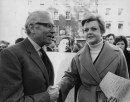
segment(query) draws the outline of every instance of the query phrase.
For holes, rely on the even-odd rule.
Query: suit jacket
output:
[[[52,66],[49,70],[49,74],[47,71],[45,66],[40,57],[36,51],[33,46],[28,39],[25,39],[25,40],[4,50],[0,53],[0,102],[50,102],[50,98],[48,92],[46,91],[49,85],[53,85],[54,81],[54,72]]]
[[[118,48],[113,45],[114,46],[107,44],[109,43],[105,42],[101,52],[100,53],[95,63],[93,64],[90,53],[88,45],[86,44],[82,50],[78,53],[76,55],[72,60],[71,64],[68,70],[68,71],[65,72],[65,74],[60,82],[61,83],[58,83],[61,88],[61,97],[59,97],[58,102],[65,101],[67,95],[71,88],[75,86],[77,91],[77,93],[75,99],[76,99],[75,102],[107,102],[107,99],[104,94],[101,90],[99,86],[99,84],[104,77],[107,73],[109,71],[116,74],[117,75],[127,78],[129,78],[127,66],[125,58],[122,51]],[[79,81],[80,82],[80,86],[76,86],[79,85]],[[79,89],[76,88],[79,87]],[[102,101],[99,101],[100,100]]]

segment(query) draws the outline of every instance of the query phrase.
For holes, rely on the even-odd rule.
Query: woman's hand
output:
[[[116,98],[112,97],[110,97],[107,102],[118,102]]]

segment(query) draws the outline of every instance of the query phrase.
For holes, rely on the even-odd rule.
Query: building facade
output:
[[[130,36],[130,12],[129,14],[130,10],[130,1],[128,0],[98,0],[97,2],[97,6],[98,14],[100,14],[103,18],[105,21],[106,27],[106,31],[105,35],[109,34],[107,33],[112,33],[116,35],[117,36],[119,35]]]

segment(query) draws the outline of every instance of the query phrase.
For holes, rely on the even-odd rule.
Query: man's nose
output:
[[[50,31],[50,33],[54,34],[56,32],[54,28],[53,27]]]

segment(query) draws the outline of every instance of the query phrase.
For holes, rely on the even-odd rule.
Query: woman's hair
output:
[[[81,24],[83,27],[86,22],[88,23],[92,21],[97,21],[98,23],[102,34],[105,33],[105,23],[102,19],[101,16],[92,14],[88,14],[85,18],[85,19],[82,20]]]
[[[121,35],[122,36],[117,36],[115,39],[114,45],[115,43],[115,46],[118,42],[123,41],[125,44],[125,50],[127,50],[128,45],[126,37]]]

